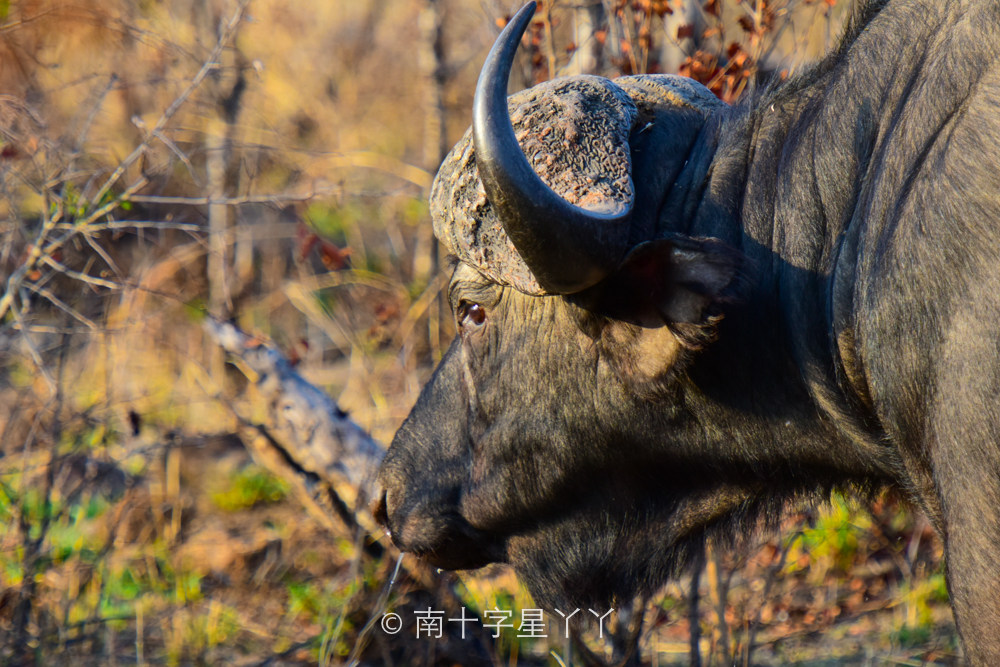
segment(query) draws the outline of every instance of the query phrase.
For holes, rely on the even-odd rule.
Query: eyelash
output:
[[[457,314],[460,327],[469,324],[474,327],[478,327],[484,325],[487,319],[485,309],[479,304],[462,301],[459,305]]]

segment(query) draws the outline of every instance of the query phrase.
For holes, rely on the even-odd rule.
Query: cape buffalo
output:
[[[542,605],[600,603],[652,590],[674,573],[709,534],[744,534],[792,500],[840,488],[865,494],[896,486],[923,509],[944,539],[951,599],[971,665],[1000,666],[1000,116],[1000,1],[889,0],[860,2],[837,49],[807,72],[759,89],[733,108],[720,103],[698,84],[674,76],[566,77],[506,98],[508,73],[532,4],[511,20],[489,55],[476,89],[473,126],[442,166],[431,195],[435,232],[457,261],[448,291],[459,331],[381,464],[374,511],[399,547],[450,570],[510,562]]]

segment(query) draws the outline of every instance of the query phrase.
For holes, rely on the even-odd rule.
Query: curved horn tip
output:
[[[597,283],[614,270],[626,250],[632,202],[622,211],[598,213],[578,207],[561,198],[536,173],[521,149],[509,117],[506,91],[515,53],[537,5],[533,0],[521,8],[504,28],[487,57],[478,81],[473,103],[473,139],[476,155],[476,166],[488,198],[495,207],[505,231],[525,263],[540,284],[550,292],[565,294],[580,291]]]
[[[537,4],[536,0],[530,0],[517,11],[512,18],[511,22],[520,17],[524,13],[529,13],[533,16],[537,8]]]

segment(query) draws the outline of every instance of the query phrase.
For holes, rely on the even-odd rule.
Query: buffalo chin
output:
[[[652,531],[635,531],[629,530],[597,532],[592,524],[579,523],[560,526],[527,536],[511,538],[508,545],[508,560],[537,603],[546,608],[618,608],[629,605],[636,595],[652,593],[668,579],[684,569],[703,544],[703,536],[672,541]]]
[[[453,544],[439,550],[428,552],[412,552],[417,556],[435,567],[447,570],[473,570],[482,568],[495,563],[503,563],[507,561],[505,546],[499,542],[489,542],[485,544],[475,544],[469,543]]]
[[[738,547],[761,530],[770,531],[776,525],[788,496],[760,497],[743,490],[721,488],[701,495],[691,494],[655,503],[626,503],[617,507],[593,507],[528,533],[510,537],[507,542],[508,560],[537,603],[546,608],[620,608],[629,606],[637,595],[651,595],[666,582],[682,573],[702,551],[707,537],[726,547]]]

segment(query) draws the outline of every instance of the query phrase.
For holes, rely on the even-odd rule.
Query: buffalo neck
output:
[[[869,103],[861,95],[849,102],[830,95],[829,84],[838,74],[821,65],[801,78],[752,95],[743,104],[722,110],[706,124],[664,209],[679,218],[665,224],[690,235],[716,237],[741,250],[750,262],[741,303],[726,306],[716,341],[696,358],[684,380],[685,403],[707,451],[718,451],[720,459],[770,476],[780,467],[794,467],[783,478],[806,484],[817,476],[831,484],[865,484],[899,481],[899,463],[869,405],[864,381],[851,363],[851,300],[843,298],[843,276],[852,274],[851,225],[869,155],[865,134],[873,131],[865,115]],[[831,114],[837,114],[839,126],[857,130],[839,137],[830,127]]]

